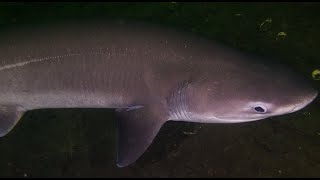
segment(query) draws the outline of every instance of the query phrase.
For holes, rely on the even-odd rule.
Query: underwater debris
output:
[[[267,31],[271,28],[272,22],[272,18],[268,18],[265,20],[261,23],[260,22],[259,29],[261,31]]]
[[[286,37],[287,35],[287,33],[283,32],[279,32],[277,35],[276,40],[278,40],[279,38],[283,38],[282,39]]]
[[[312,74],[312,78],[315,80],[320,80],[320,69],[316,69],[314,70],[313,70]]]

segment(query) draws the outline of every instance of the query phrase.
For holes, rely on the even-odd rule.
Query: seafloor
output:
[[[320,177],[320,99],[318,98],[308,107],[298,112],[292,114],[260,121],[240,124],[202,124],[169,122],[163,127],[153,143],[145,154],[134,164],[125,168],[117,168],[115,164],[115,120],[113,111],[104,109],[73,109],[39,110],[31,111],[27,113],[12,132],[0,139],[0,177]],[[165,2],[163,3],[5,3],[0,3],[0,27],[7,27],[13,24],[45,22],[68,18],[87,18],[104,17],[137,19],[162,23],[180,27],[250,52],[258,53],[262,55],[280,58],[285,63],[297,69],[306,76],[311,78],[312,71],[320,68],[320,58],[319,54],[320,46],[320,3],[193,3]],[[315,88],[320,89],[320,81],[314,80]]]

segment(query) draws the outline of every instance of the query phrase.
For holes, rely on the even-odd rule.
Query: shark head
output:
[[[267,64],[248,57],[237,55],[237,60],[233,61],[233,65],[224,64],[220,65],[220,69],[216,68],[217,64],[212,64],[208,63],[202,67],[202,71],[197,79],[185,84],[179,91],[174,99],[175,105],[170,107],[178,106],[171,111],[171,118],[177,120],[183,120],[195,122],[210,123],[234,123],[254,121],[287,114],[301,110],[313,101],[318,96],[318,91],[314,89],[308,79],[291,70],[282,65],[273,63]],[[228,63],[228,58],[223,61]]]

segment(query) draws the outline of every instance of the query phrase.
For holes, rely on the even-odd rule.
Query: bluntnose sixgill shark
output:
[[[116,110],[117,118],[117,167],[127,166],[138,160],[150,145],[164,123],[168,121],[183,121],[203,123],[236,123],[260,120],[297,111],[305,107],[315,99],[318,92],[308,82],[295,72],[280,65],[273,64],[267,59],[246,53],[190,33],[158,25],[136,22],[99,21],[83,22],[70,21],[70,22],[15,27],[0,30],[0,135],[4,136],[9,133],[26,112],[30,110],[48,108],[112,108]]]

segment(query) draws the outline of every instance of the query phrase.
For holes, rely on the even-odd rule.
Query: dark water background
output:
[[[0,139],[0,177],[320,177],[320,102],[318,97],[310,106],[298,112],[288,115],[255,122],[236,124],[202,124],[169,122],[163,127],[154,142],[143,156],[134,164],[125,168],[116,168],[115,163],[115,121],[113,111],[104,109],[65,109],[29,111],[11,133]],[[128,18],[163,23],[185,29],[239,48],[249,52],[258,53],[265,56],[277,57],[311,78],[311,72],[315,69],[320,68],[320,10],[320,3],[182,3],[165,2],[161,3],[0,3],[0,28],[7,27],[13,24],[46,22],[74,18]],[[316,88],[320,89],[319,81],[313,81]]]

